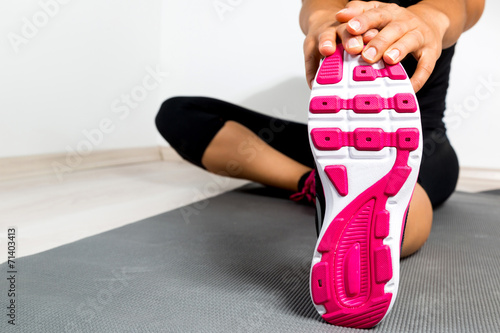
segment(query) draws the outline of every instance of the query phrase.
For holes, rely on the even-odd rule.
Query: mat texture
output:
[[[7,317],[1,315],[0,332],[282,332],[354,332],[359,330],[335,327],[322,321],[311,303],[308,288],[309,265],[315,242],[314,212],[312,208],[270,196],[260,189],[244,188],[92,237],[18,260],[16,327],[7,325]],[[402,261],[400,293],[391,314],[378,327],[368,332],[500,332],[500,199],[497,195],[456,193],[447,204],[436,211],[432,234],[423,249],[415,255]],[[3,277],[0,281],[2,309],[6,307],[7,280]],[[7,272],[7,264],[1,264],[0,271]]]

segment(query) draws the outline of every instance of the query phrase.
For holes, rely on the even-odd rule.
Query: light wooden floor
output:
[[[33,177],[22,180],[4,181],[0,183],[0,244],[3,251],[0,251],[0,262],[6,261],[6,235],[8,226],[15,226],[18,230],[18,250],[17,257],[25,256],[43,251],[137,221],[228,191],[244,184],[246,182],[216,176],[183,162],[154,162],[76,172],[66,176],[64,181],[60,182],[53,175]]]
[[[25,179],[0,182],[0,249],[0,262],[6,261],[6,239],[7,227],[14,226],[18,229],[18,250],[17,257],[33,254],[150,217],[235,188],[246,182],[215,176],[184,162],[163,161],[75,172],[60,182],[53,176],[38,176]],[[500,179],[485,181],[477,181],[469,171],[459,182],[458,190],[475,192],[500,188]]]

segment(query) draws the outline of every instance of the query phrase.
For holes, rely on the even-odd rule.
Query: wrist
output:
[[[446,13],[435,6],[431,3],[423,1],[418,3],[407,8],[413,13],[424,21],[437,35],[442,44],[442,48],[447,47],[445,41],[447,32],[450,27],[450,19]]]

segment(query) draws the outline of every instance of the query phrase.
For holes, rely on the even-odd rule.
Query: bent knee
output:
[[[167,100],[162,104],[155,120],[158,131],[177,153],[186,160],[203,168],[201,161],[204,152],[209,143],[224,124],[224,120],[219,116],[215,107],[209,104],[212,99],[201,97],[175,97]]]
[[[172,97],[163,102],[156,116],[155,121],[156,126],[161,135],[172,145],[175,145],[175,139],[182,135],[181,126],[185,121],[186,109],[189,102],[189,97]]]
[[[433,212],[430,200],[424,189],[417,183],[410,205],[408,216],[407,218],[402,251],[402,258],[412,254],[422,247],[429,237],[431,231],[433,219]]]

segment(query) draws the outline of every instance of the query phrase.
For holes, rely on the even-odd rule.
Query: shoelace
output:
[[[306,179],[304,183],[304,185],[300,192],[298,192],[290,196],[290,199],[297,202],[300,201],[305,200],[310,203],[312,203],[311,202],[315,204],[316,198],[315,174],[315,170],[312,170]]]

